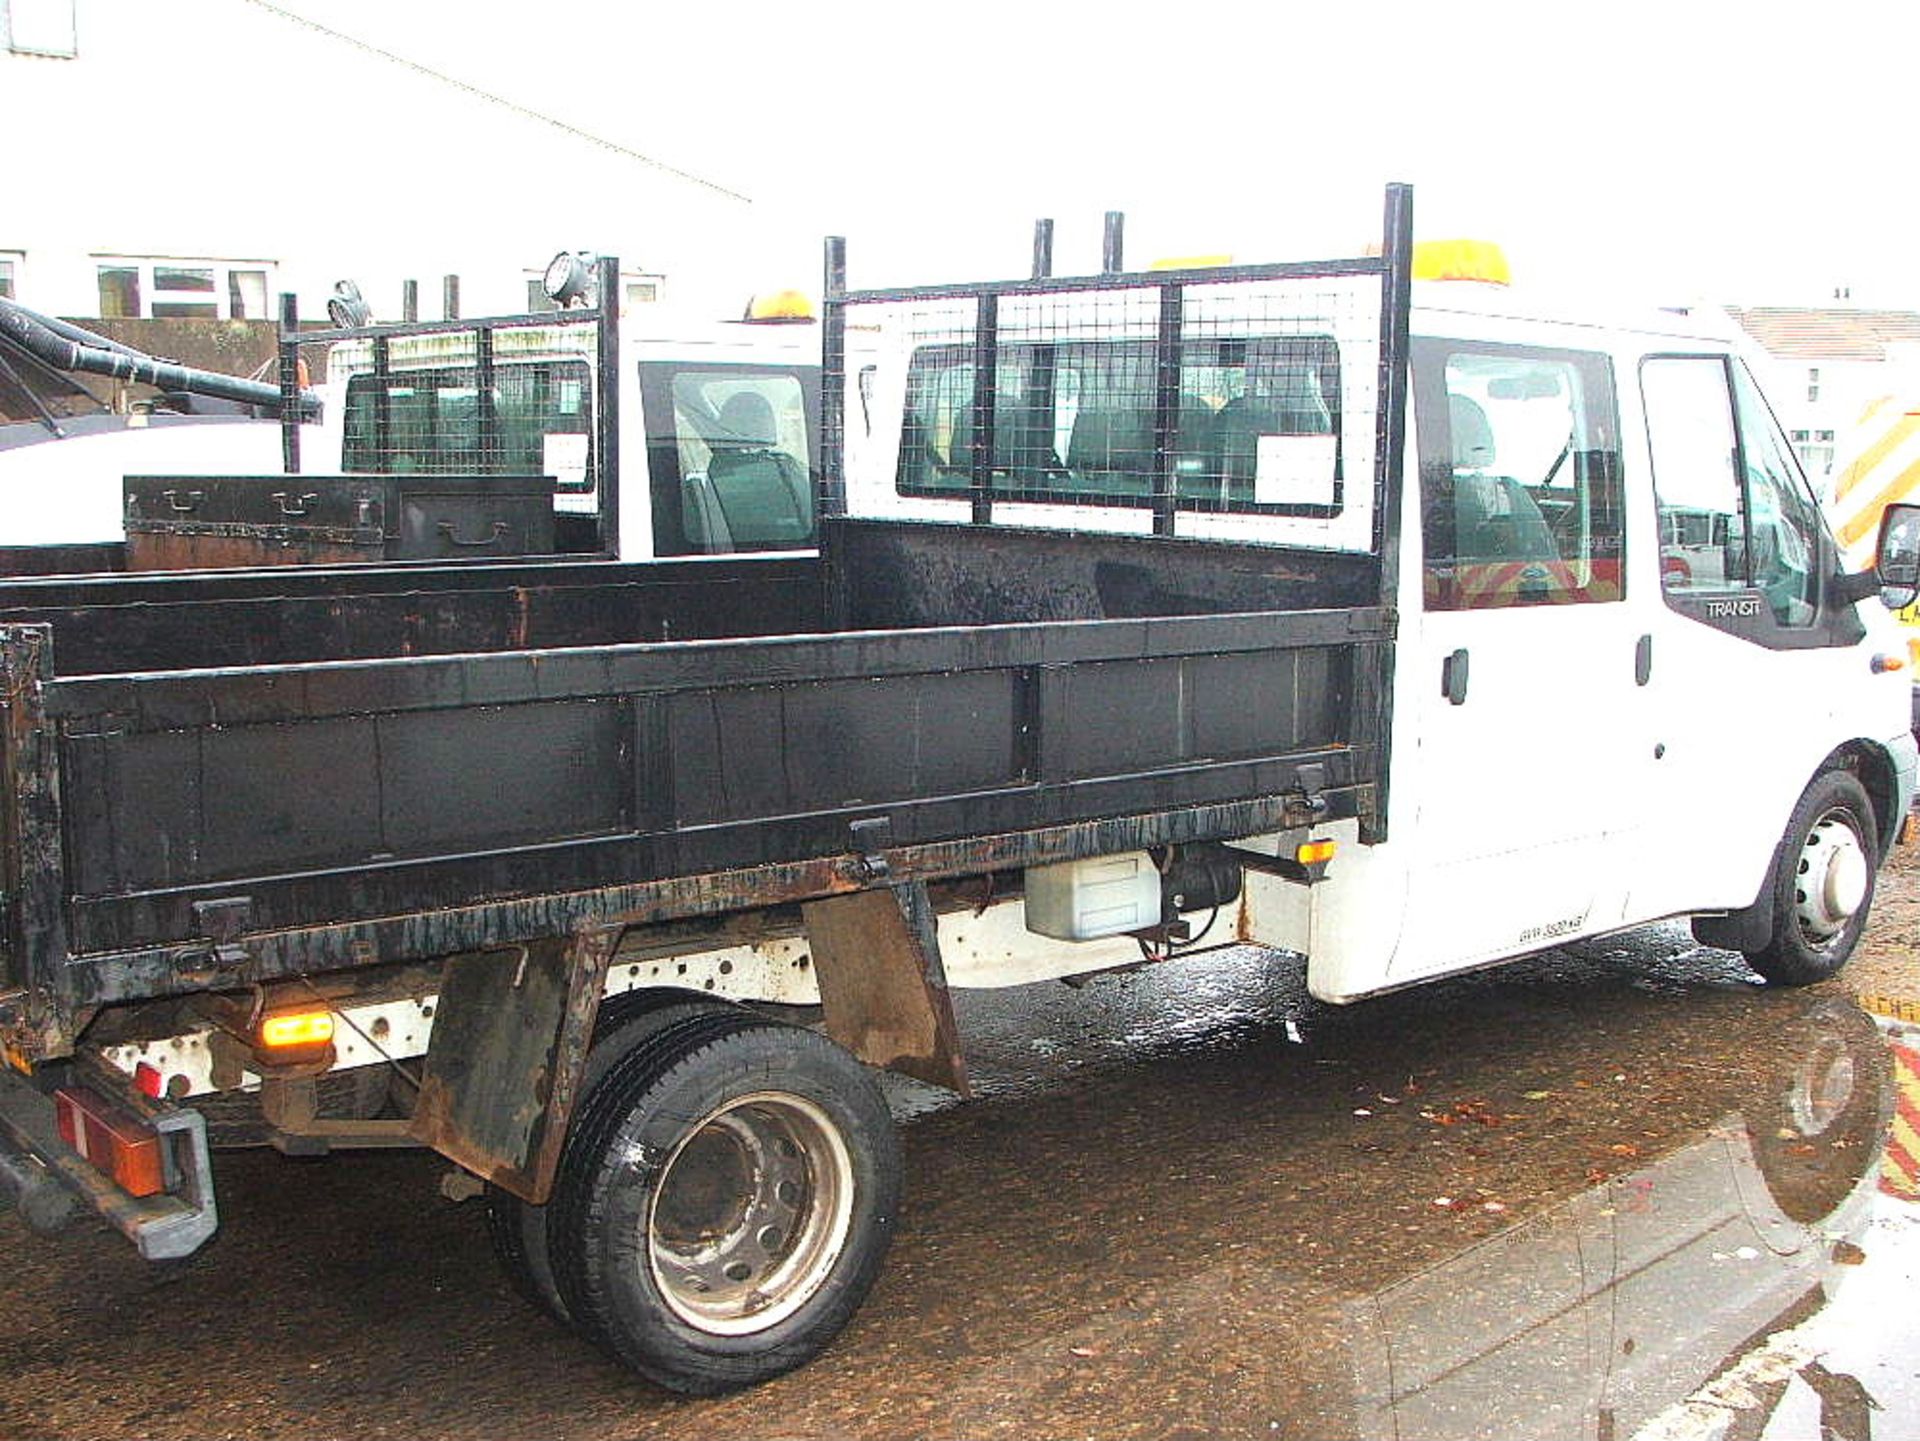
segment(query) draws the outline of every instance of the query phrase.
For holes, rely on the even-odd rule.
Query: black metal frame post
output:
[[[284,291],[280,297],[278,361],[278,381],[280,390],[283,467],[287,474],[299,474],[301,470],[300,441],[300,389],[298,381],[299,353],[299,324],[297,294]]]
[[[456,274],[443,275],[443,321],[454,321],[460,318],[460,277]]]
[[[475,330],[475,387],[476,469],[484,473],[491,471],[498,429],[494,393],[496,379],[494,361],[493,330],[486,326]]]
[[[385,335],[374,338],[372,346],[373,371],[375,378],[374,411],[375,439],[375,454],[389,455],[392,443],[391,426],[391,383],[390,342]]]
[[[1043,279],[1052,275],[1053,257],[1054,223],[1052,219],[1042,218],[1035,221],[1032,263],[1032,278]]]
[[[969,464],[973,524],[984,525],[992,522],[992,480],[997,402],[995,385],[998,347],[998,297],[989,291],[978,296],[974,348],[974,387],[970,405],[973,431]]]
[[[1155,395],[1153,529],[1156,535],[1173,536],[1177,510],[1176,478],[1174,462],[1183,351],[1184,294],[1182,285],[1173,283],[1161,286],[1156,346],[1156,390]]]
[[[419,316],[419,288],[417,280],[408,279],[403,282],[402,293],[402,320],[406,323],[418,322]]]
[[[825,240],[822,319],[821,472],[817,480],[816,511],[822,520],[847,514],[847,487],[844,467],[846,362],[845,357],[846,302],[846,239],[835,236]]]
[[[1107,274],[1117,274],[1123,271],[1124,212],[1109,211],[1105,213],[1103,230],[1102,271]]]
[[[1387,622],[1390,639],[1397,635],[1404,502],[1406,417],[1409,381],[1411,284],[1413,239],[1412,187],[1393,183],[1386,190],[1383,215],[1382,276],[1375,484],[1374,544],[1379,563],[1379,604]],[[1375,845],[1389,839],[1392,740],[1397,646],[1391,643],[1372,649],[1371,675],[1363,683],[1372,688],[1372,741],[1378,756],[1375,800],[1371,815],[1361,817],[1361,842]]]
[[[1376,451],[1374,540],[1381,559],[1381,605],[1391,608],[1397,603],[1399,559],[1410,338],[1412,227],[1412,188],[1407,184],[1387,186],[1383,223],[1383,273]]]
[[[610,558],[619,558],[621,540],[620,419],[621,380],[620,307],[620,263],[618,257],[602,255],[595,261],[598,304],[595,372],[597,449],[595,476],[599,498],[600,552]]]

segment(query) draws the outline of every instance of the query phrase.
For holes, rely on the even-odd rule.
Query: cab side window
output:
[[[739,365],[649,362],[640,364],[642,400],[647,422],[655,554],[670,555],[773,551],[805,548],[814,544],[815,524],[811,455],[815,428],[805,376],[796,369],[748,369]]]
[[[1725,356],[1652,357],[1642,365],[1641,380],[1659,517],[1663,591],[1683,609],[1707,619],[1736,621],[1766,613],[1779,628],[1802,629],[1813,625],[1819,613],[1820,517],[1783,435],[1743,366]]]
[[[1603,355],[1447,341],[1416,341],[1414,382],[1420,448],[1424,604],[1431,611],[1613,601],[1623,597],[1623,535],[1618,435],[1610,364]]]

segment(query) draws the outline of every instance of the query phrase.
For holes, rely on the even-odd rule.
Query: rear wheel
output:
[[[1836,973],[1852,953],[1871,907],[1878,860],[1877,835],[1872,805],[1860,783],[1849,772],[1831,771],[1818,776],[1799,801],[1776,855],[1771,886],[1772,923],[1770,936],[1761,947],[1746,952],[1749,963],[1762,977],[1776,984],[1799,985],[1814,983]]]
[[[697,1015],[740,1011],[731,1003],[678,990],[631,992],[604,1000],[595,1027],[593,1041],[581,1078],[576,1115],[581,1112],[599,1081],[623,1058],[659,1031]],[[488,1231],[500,1264],[513,1285],[527,1299],[567,1324],[572,1320],[554,1279],[547,1236],[549,1206],[532,1204],[498,1187],[489,1186],[486,1195]]]
[[[902,1180],[898,1147],[884,1097],[863,1066],[835,1044],[812,1032],[744,1013],[696,1016],[665,1028],[614,1066],[589,1100],[570,1138],[547,1231],[560,1293],[577,1326],[650,1380],[686,1393],[713,1394],[755,1383],[799,1366],[825,1348],[851,1318],[875,1280],[891,1239]]]

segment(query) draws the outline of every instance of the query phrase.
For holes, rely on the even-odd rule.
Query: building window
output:
[[[153,318],[217,318],[218,311],[213,270],[209,268],[191,268],[157,265],[153,268],[154,290],[151,311]]]
[[[229,271],[229,319],[268,319],[268,291],[267,274],[264,269],[236,269]]]
[[[1808,403],[1818,403],[1820,396],[1820,370],[1816,367],[1808,367],[1807,399]]]
[[[1789,438],[1807,476],[1816,480],[1831,474],[1835,456],[1835,433],[1832,429],[1808,430],[1795,429],[1789,433]]]
[[[4,29],[7,47],[16,53],[72,59],[77,53],[74,0],[0,0],[0,29]]]
[[[98,267],[99,291],[99,316],[104,319],[137,318],[142,315],[141,302],[140,273],[137,267],[121,265],[103,266]]]
[[[0,254],[0,298],[9,299],[17,299],[18,271],[19,255]]]
[[[260,263],[121,259],[100,260],[97,265],[100,317],[108,319],[154,318],[161,319],[268,319],[269,269]]]

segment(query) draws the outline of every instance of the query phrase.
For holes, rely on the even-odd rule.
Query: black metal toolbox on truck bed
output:
[[[555,548],[554,481],[549,477],[487,474],[281,475],[250,476],[128,476],[123,487],[128,569],[165,570],[474,558],[552,554]]]

